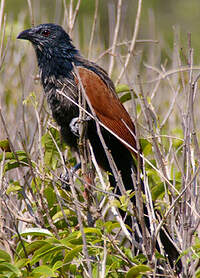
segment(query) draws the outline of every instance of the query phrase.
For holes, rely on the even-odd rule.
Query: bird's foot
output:
[[[80,121],[79,117],[76,117],[72,119],[69,125],[72,133],[76,136],[79,137],[79,126],[82,121],[84,121],[89,122],[87,121],[91,120],[91,117],[87,115],[84,119],[85,120],[82,120]]]
[[[70,181],[68,171],[66,170],[65,172],[60,174],[61,185],[62,189],[67,190],[65,191],[69,191]]]
[[[65,191],[69,191],[70,181],[70,175],[73,175],[76,171],[80,169],[81,165],[81,163],[77,163],[76,165],[69,170],[66,169],[65,172],[60,175],[61,185],[62,189],[67,190]],[[70,174],[69,172],[70,170]]]

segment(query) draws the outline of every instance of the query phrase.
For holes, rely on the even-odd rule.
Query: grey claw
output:
[[[67,191],[69,191],[70,187],[70,179],[69,174],[67,169],[66,168],[65,172],[60,174],[61,184],[62,189],[63,189]],[[81,168],[81,163],[77,163],[75,166],[70,169],[71,174],[73,175],[78,170]]]
[[[69,125],[72,133],[76,136],[79,137],[79,126],[80,122],[79,117],[76,117],[72,119]],[[91,118],[90,116],[86,116],[84,120],[84,121],[88,121],[92,119]]]
[[[67,191],[71,190],[70,189],[69,176],[67,171],[65,171],[65,173],[60,174],[61,184],[62,189],[66,190]]]
[[[76,117],[72,119],[69,125],[72,133],[76,136],[78,137],[79,135],[79,119],[80,118]]]

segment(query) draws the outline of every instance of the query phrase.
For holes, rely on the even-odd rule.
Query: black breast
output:
[[[72,119],[79,116],[79,110],[77,106],[72,102],[78,102],[78,88],[75,81],[73,77],[69,78],[63,77],[55,78],[55,76],[51,76],[43,80],[43,85],[44,89],[47,99],[48,104],[52,112],[52,116],[60,127],[61,134],[66,143],[73,148],[77,149],[77,139],[71,131],[69,125]]]

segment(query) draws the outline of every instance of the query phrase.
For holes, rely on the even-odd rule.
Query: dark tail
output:
[[[135,191],[136,189],[133,183],[132,176],[132,172],[137,173],[137,169],[133,164],[133,158],[129,150],[122,144],[112,135],[108,132],[102,129],[102,132],[106,145],[111,152],[114,161],[117,167],[121,174],[122,179],[126,190],[131,190]],[[92,145],[94,152],[96,158],[99,165],[106,171],[113,173],[108,162],[107,157],[100,141],[98,135],[94,127],[91,122],[88,126],[89,139]],[[175,266],[175,263],[179,256],[179,253],[171,241],[169,240],[170,236],[168,232],[165,232],[169,235],[169,239],[168,237],[162,229],[160,232],[160,238],[169,261],[171,266],[176,269],[178,274],[182,268],[182,264],[180,260]],[[110,184],[116,191],[116,193],[120,195],[121,193],[117,186],[116,181],[113,175],[109,175]],[[145,220],[145,224],[150,232],[150,225],[147,208],[144,204],[143,210],[144,209]],[[126,217],[125,223],[131,227],[132,227],[132,222],[131,217]],[[136,208],[136,204],[135,197],[131,200]],[[141,179],[141,186],[144,194],[144,185]],[[140,221],[136,220],[138,224],[141,233]],[[139,240],[140,240],[139,236],[137,235],[134,237]],[[122,217],[126,214],[122,211],[121,211]],[[158,242],[156,247],[160,252]]]
[[[167,257],[172,268],[175,269],[176,273],[179,274],[182,270],[182,264],[181,260],[178,260],[178,259],[180,255],[178,251],[174,245],[171,237],[166,226],[165,225],[161,228],[160,233],[160,239]],[[134,190],[133,185],[133,181],[131,175],[131,168],[133,169],[132,171],[136,172],[136,170],[134,166],[130,167],[130,165],[127,166],[127,159],[125,164],[124,162],[123,168],[122,165],[117,165],[118,167],[120,166],[122,179],[126,190]],[[148,230],[150,231],[150,223],[148,215],[148,211],[146,205],[144,204],[143,208],[145,217],[144,218],[145,224]],[[131,227],[132,226],[132,222],[131,217],[127,217],[125,221],[125,223]],[[114,182],[116,186],[116,183],[112,177],[111,176],[110,182],[114,187]],[[136,208],[136,204],[135,195],[132,199],[132,202]],[[161,251],[160,250],[158,242],[156,242],[156,248],[159,253]],[[140,226],[140,221],[136,220],[139,227],[141,233],[142,233],[141,224]],[[144,194],[144,185],[142,179],[141,181],[141,187]],[[125,213],[121,211],[122,217],[125,216]],[[136,240],[137,238],[139,239],[138,235],[135,235]],[[118,192],[119,194],[119,189]]]

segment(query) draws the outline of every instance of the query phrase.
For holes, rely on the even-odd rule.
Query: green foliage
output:
[[[38,107],[38,103],[36,95],[34,92],[31,92],[27,98],[23,101],[23,104],[26,105],[30,104],[36,109]]]
[[[83,246],[82,235],[80,231],[76,231],[73,227],[71,232],[66,230],[60,233],[60,239],[57,239],[49,229],[33,228],[26,228],[23,232],[19,233],[23,239],[23,243],[19,240],[13,262],[8,253],[0,249],[0,274],[4,277],[56,277],[68,277],[70,274],[76,277],[81,277],[83,270],[82,262],[83,254]],[[106,234],[110,234],[115,229],[120,227],[118,223],[109,221],[104,224],[99,222],[96,228],[88,227],[83,228],[86,236],[88,247],[89,256],[93,257],[92,266],[94,277],[98,277],[101,266],[99,266],[99,262],[103,257],[103,245],[106,239],[107,250],[108,254],[106,262],[106,276],[117,277],[123,277],[123,275],[119,274],[119,269],[126,265],[130,267],[121,255],[113,253],[113,248],[108,239],[105,238]],[[130,269],[127,274],[130,278],[131,273],[138,274],[142,273],[148,270],[145,266],[140,265],[139,269]],[[140,263],[141,261],[132,256],[130,249],[125,248],[124,251],[131,261]],[[53,217],[54,220],[62,216],[61,212],[56,212]],[[71,210],[65,210],[69,216]],[[29,241],[25,240],[29,236]],[[26,253],[23,251],[25,247]],[[40,262],[39,266],[36,264]]]
[[[46,229],[36,228],[28,228],[22,232],[21,235],[24,236],[28,235],[33,236],[53,236],[53,235],[50,231]]]
[[[21,271],[14,265],[6,262],[0,262],[0,274],[2,274],[2,276],[6,277],[10,277],[11,274],[12,276],[13,277],[21,277],[22,275]]]
[[[141,139],[140,140],[141,148],[144,155],[145,156],[147,156],[151,154],[152,152],[152,144],[147,140],[143,138]]]
[[[56,272],[56,268],[55,271],[53,270],[54,268],[49,267],[46,265],[42,265],[37,267],[32,271],[33,278],[34,277],[38,278],[41,277],[58,277],[58,274]]]
[[[7,194],[9,195],[11,192],[16,193],[22,189],[22,188],[19,183],[18,181],[10,181],[10,183],[6,191]]]
[[[7,152],[10,151],[10,147],[9,142],[6,138],[6,140],[1,140],[0,143],[0,147],[2,150]]]
[[[69,277],[70,275],[77,278],[82,277],[85,270],[85,262],[83,238],[80,230],[77,230],[77,216],[68,193],[60,191],[64,204],[62,210],[58,202],[56,193],[52,185],[53,176],[51,171],[56,172],[60,166],[60,154],[65,148],[60,139],[60,135],[57,129],[51,127],[44,134],[41,140],[41,144],[44,160],[44,167],[41,167],[41,161],[35,161],[30,159],[31,155],[20,149],[14,153],[10,151],[5,151],[0,154],[0,162],[4,161],[4,173],[23,167],[35,169],[37,174],[31,177],[29,181],[34,194],[42,189],[43,198],[47,205],[50,217],[58,232],[57,236],[49,222],[44,210],[44,220],[45,228],[37,228],[34,224],[20,232],[20,238],[17,237],[16,252],[13,259],[4,250],[0,250],[0,277],[28,277]],[[104,247],[106,246],[105,277],[120,277],[133,278],[142,277],[149,274],[152,270],[147,265],[147,259],[144,254],[134,256],[131,249],[124,246],[122,241],[117,240],[113,243],[110,237],[115,235],[117,231],[121,230],[120,223],[113,221],[105,221],[98,219],[95,224],[95,227],[86,227],[87,222],[83,221],[88,253],[92,269],[93,276],[98,278],[102,270],[102,264],[105,253]],[[167,207],[167,203],[163,201],[166,193],[170,196],[170,193],[157,171],[152,166],[157,167],[153,154],[152,141],[142,138],[140,142],[143,151],[143,155],[148,159],[149,163],[145,162],[145,169],[150,187],[153,201],[156,201],[156,208],[159,209],[162,216]],[[108,204],[126,212],[129,204],[129,201],[136,193],[130,190],[120,197],[110,201]],[[10,179],[6,192],[8,195],[15,194],[22,199],[21,193],[22,189],[21,183],[17,180]],[[131,93],[128,85],[120,85],[116,88],[118,93],[124,93],[121,100],[123,103],[131,98]],[[181,180],[181,173],[172,165],[171,170],[171,174],[174,178],[171,182],[175,182],[176,189],[180,190]],[[197,259],[199,255],[199,242],[197,239],[194,245],[180,255],[183,256],[194,250],[193,259]],[[173,141],[173,149],[178,150],[182,145],[182,135],[179,129]],[[28,104],[30,101],[36,110],[38,106],[35,94],[31,94],[24,103]],[[7,140],[0,141],[0,147],[4,150],[9,148],[9,144]],[[168,148],[169,144],[168,138],[162,141],[164,150]],[[73,165],[75,160],[69,151],[68,161]],[[34,201],[31,206],[34,213],[38,210],[37,205]],[[155,258],[165,261],[165,258],[157,252]],[[80,204],[84,204],[84,198],[80,195]],[[99,200],[103,197],[99,191],[98,196]],[[195,276],[200,277],[199,272],[197,271]],[[64,213],[67,218],[67,223],[65,222]],[[23,208],[26,213],[28,208]]]
[[[121,95],[120,98],[121,103],[125,103],[126,101],[131,100],[131,99],[133,95],[136,99],[137,97],[137,95],[132,91],[134,90],[130,89],[128,85],[124,84],[121,84],[117,85],[115,89],[116,89],[116,93],[118,94],[123,93],[122,97]]]
[[[4,251],[2,250],[0,250],[0,277],[11,277],[12,274],[12,277],[21,277],[22,273],[16,264],[12,264],[10,255]]]
[[[62,277],[60,276],[67,277],[71,274],[75,275],[75,277],[79,277],[79,273],[82,273],[82,265],[81,260],[83,253],[83,245],[81,231],[74,231],[65,236],[60,239],[55,238],[47,229],[30,228],[21,233],[21,236],[26,237],[32,237],[31,243],[28,243],[24,238],[23,243],[26,250],[26,255],[20,241],[17,247],[13,264],[11,261],[11,257],[4,251],[0,249],[0,274],[4,275],[4,277],[22,277],[22,272],[24,277]],[[94,277],[98,277],[99,259],[103,257],[103,235],[101,229],[97,228],[84,228],[84,232],[88,243],[88,247],[89,255],[93,257],[92,265],[93,269]],[[106,271],[107,275],[111,275],[113,277],[123,277],[122,275],[117,276],[117,271],[126,263],[123,258],[113,252],[111,245],[107,242],[108,253],[106,267]],[[147,271],[150,269],[144,265],[138,265],[138,267],[131,268],[127,273],[127,277],[132,277],[131,274],[138,275]],[[106,222],[107,229],[108,234],[116,225],[111,228],[112,222]],[[129,258],[133,261],[138,261],[129,253]],[[130,253],[130,248],[125,250]],[[39,266],[35,265],[40,262]],[[140,276],[132,276],[136,278]],[[74,265],[73,262],[77,262]]]
[[[60,135],[58,131],[54,128],[50,128],[48,132],[42,136],[42,145],[45,149],[45,154],[44,156],[45,164],[52,168],[54,170],[56,169],[58,161],[58,159],[60,156],[59,152],[58,151],[58,147],[61,151],[63,148],[63,146],[60,141]],[[56,142],[56,144],[54,143]],[[57,144],[57,148],[56,146]],[[55,139],[55,142],[54,141]]]
[[[51,127],[42,137],[41,141],[44,158],[44,168],[40,167],[40,163],[29,159],[25,151],[19,150],[14,153],[9,151],[0,154],[0,161],[4,161],[4,173],[22,166],[32,167],[38,171],[36,175],[30,179],[30,184],[34,194],[37,194],[37,190],[43,188],[43,197],[48,207],[49,213],[53,223],[59,232],[57,237],[45,214],[44,217],[45,228],[37,228],[33,225],[20,232],[21,239],[15,236],[18,240],[14,257],[12,259],[6,251],[0,250],[0,276],[12,278],[19,277],[68,277],[71,275],[76,278],[83,277],[85,263],[83,239],[80,230],[76,230],[77,224],[77,214],[71,206],[71,201],[66,192],[60,191],[64,201],[66,202],[62,210],[58,203],[56,194],[52,185],[52,175],[51,170],[56,171],[60,166],[60,151],[64,150],[65,146],[61,143],[60,135],[57,129]],[[86,238],[88,253],[89,254],[93,277],[98,277],[102,270],[102,264],[105,253],[104,246],[106,247],[105,277],[116,277],[137,278],[150,273],[151,269],[146,265],[147,259],[144,254],[134,256],[130,248],[126,248],[121,241],[116,240],[115,244],[120,251],[118,252],[110,238],[111,235],[115,235],[121,228],[119,223],[114,221],[104,221],[98,219],[94,227],[86,227],[87,223],[84,222],[84,233]],[[157,208],[162,211],[165,206],[163,199],[166,193],[166,188],[158,173],[151,165],[156,166],[156,162],[152,154],[153,150],[151,140],[141,139],[140,142],[144,156],[149,158],[150,163],[146,163],[145,168],[151,190],[153,201],[157,201]],[[136,193],[128,190],[127,194],[112,200],[108,204],[126,212],[128,207],[129,201]],[[6,194],[16,194],[21,197],[22,186],[18,180],[10,179]],[[120,84],[117,88],[118,93],[125,93],[123,102],[130,99],[131,93],[128,86]],[[176,179],[176,187],[180,187],[180,172],[173,168],[171,170]],[[37,110],[37,101],[34,94],[26,98],[26,104],[31,102]],[[178,150],[181,140],[175,138],[173,142],[173,147]],[[199,241],[192,247],[195,251],[195,256],[199,256]],[[9,146],[8,141],[4,140],[0,142],[0,147],[5,148]],[[37,213],[37,204],[32,202],[32,210]],[[74,159],[69,151],[69,160],[74,165]],[[158,253],[155,256],[161,260],[166,259]],[[163,143],[167,149],[168,141],[164,139]],[[188,248],[182,256],[191,251]],[[66,223],[63,214],[67,217],[68,223]],[[85,202],[81,196],[80,202]],[[99,200],[103,196],[99,193]],[[25,207],[24,211],[28,211]],[[197,278],[199,274],[197,271]]]
[[[4,250],[0,250],[0,261],[2,262],[3,261],[11,263],[9,262],[11,262],[11,258],[9,254],[7,254]]]
[[[143,265],[137,265],[139,266],[134,266],[130,269],[126,275],[126,278],[139,278],[143,276],[143,274],[144,274],[149,271],[151,271],[151,268],[147,266]]]
[[[19,150],[14,153],[12,152],[6,152],[5,155],[2,152],[0,155],[0,162],[4,159],[5,159],[4,170],[4,172],[17,168],[20,166],[28,166],[28,159],[27,155],[25,151],[24,151]]]

